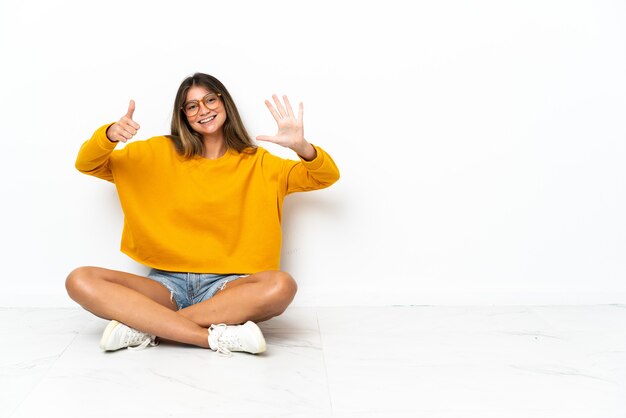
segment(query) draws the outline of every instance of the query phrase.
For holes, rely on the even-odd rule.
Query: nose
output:
[[[204,102],[205,101],[200,101],[198,102],[199,110],[199,114],[205,114],[209,112],[210,112],[211,109],[208,108]]]

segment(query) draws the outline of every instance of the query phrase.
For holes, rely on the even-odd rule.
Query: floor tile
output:
[[[77,336],[86,323],[84,316],[75,310],[69,309],[16,309],[0,308],[0,333],[3,337],[0,346],[0,416],[10,416],[36,386],[66,349]]]
[[[331,416],[327,384],[314,310],[307,312],[294,309],[284,316],[261,325],[268,344],[268,351],[260,356],[238,353],[227,359],[209,350],[168,343],[140,351],[122,350],[110,353],[100,352],[98,342],[106,322],[94,319],[63,354],[15,413],[13,417],[54,416],[75,417],[146,416],[170,416],[205,417],[209,412],[217,416],[250,416],[250,412],[263,411],[263,416]],[[298,323],[308,324],[303,328],[297,328]]]
[[[625,334],[626,322],[609,321],[611,325],[599,324],[612,310],[598,315],[595,307],[572,310],[584,325],[577,330],[572,328],[572,335],[563,334],[557,325],[568,317],[562,314],[550,315],[551,310],[513,307],[440,308],[434,307],[408,308],[325,308],[318,311],[334,417],[364,416],[369,417],[397,416],[486,417],[621,417],[626,410],[622,395],[625,391],[626,376],[617,376],[612,370],[622,367],[626,361],[624,353],[606,357],[613,339],[608,334]],[[596,341],[591,349],[572,341],[573,335],[585,341],[585,328],[592,330],[598,326],[605,331],[595,334]],[[604,362],[593,361],[594,355],[603,358]]]
[[[290,308],[284,315],[260,325],[268,343],[268,352],[257,356],[239,353],[227,359],[209,350],[170,343],[140,351],[101,352],[97,345],[106,322],[80,309],[0,309],[0,331],[6,338],[0,348],[0,416],[12,418],[37,417],[134,417],[138,416],[171,417],[227,416],[232,417],[421,417],[594,418],[624,418],[626,409],[626,306],[532,307],[480,306],[456,307],[415,306],[384,307]]]

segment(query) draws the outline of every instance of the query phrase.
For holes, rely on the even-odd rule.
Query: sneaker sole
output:
[[[252,331],[256,336],[256,341],[259,342],[257,349],[258,350],[251,353],[253,354],[257,354],[262,353],[266,351],[266,344],[265,339],[260,329],[257,324],[251,321],[249,321],[244,324],[244,326],[251,329]]]
[[[100,348],[104,351],[113,351],[108,349],[107,348],[107,343],[111,334],[114,330],[120,323],[115,320],[111,320],[105,329],[99,344]]]

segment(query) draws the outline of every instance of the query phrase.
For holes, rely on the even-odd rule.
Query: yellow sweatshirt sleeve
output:
[[[108,181],[113,182],[113,177],[109,162],[109,158],[118,143],[109,141],[106,135],[106,131],[111,124],[106,124],[98,129],[89,140],[83,143],[80,149],[76,160],[75,167],[82,173],[95,176]]]
[[[326,188],[336,182],[340,176],[339,171],[335,163],[328,153],[321,148],[314,145],[317,152],[316,158],[311,161],[300,159],[300,161],[288,161],[285,167],[285,188],[286,194],[297,192],[314,190]]]

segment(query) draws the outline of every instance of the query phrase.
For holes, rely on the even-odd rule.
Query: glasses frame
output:
[[[202,103],[207,109],[211,110],[215,110],[221,104],[221,100],[212,105],[207,104],[206,99],[210,96],[216,96],[221,99],[222,93],[214,93],[212,92],[207,94],[199,100],[191,100],[184,103],[179,109],[188,117],[194,117],[199,113],[200,109],[200,103]],[[196,103],[197,107],[197,111],[192,114],[188,114],[185,110],[185,106],[191,103]]]

